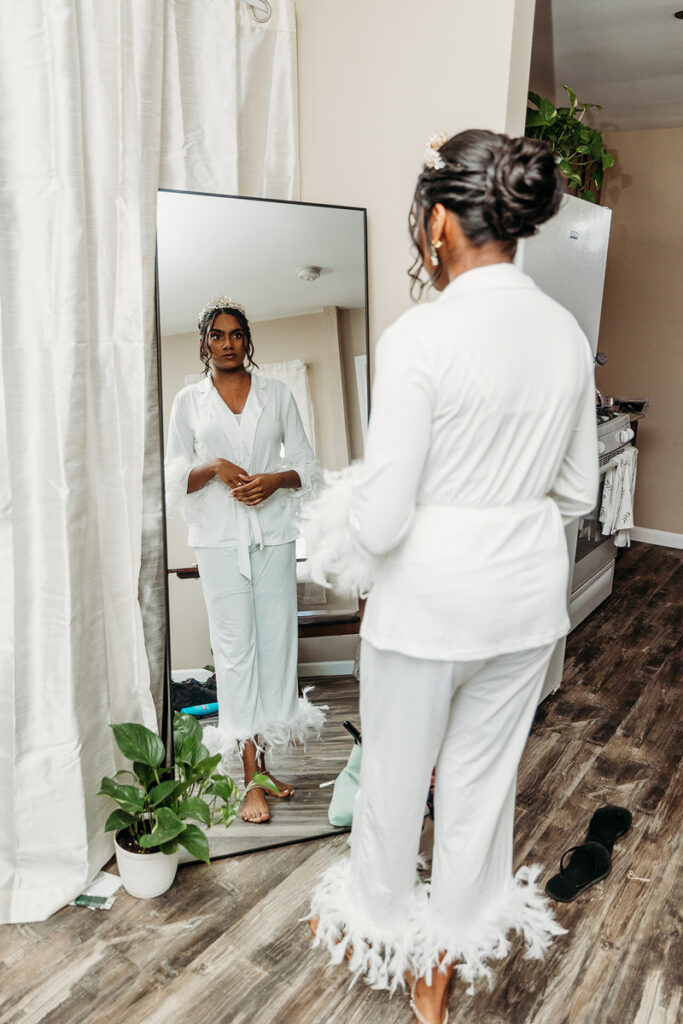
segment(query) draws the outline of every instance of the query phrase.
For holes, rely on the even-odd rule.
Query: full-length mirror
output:
[[[243,769],[270,773],[280,795],[254,791],[244,809],[246,818],[210,838],[216,856],[326,833],[330,789],[325,787],[345,763],[351,743],[340,722],[358,717],[353,665],[357,644],[358,605],[308,579],[305,550],[295,528],[298,509],[315,488],[323,469],[337,469],[362,456],[368,405],[367,289],[365,212],[358,209],[167,191],[158,195],[158,278],[159,342],[165,460],[167,553],[172,707],[198,707],[208,746],[223,753],[231,774],[242,784]],[[322,705],[329,705],[321,743],[309,741],[319,729]]]

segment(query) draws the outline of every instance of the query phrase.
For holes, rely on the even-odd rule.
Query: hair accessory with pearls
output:
[[[434,133],[429,139],[425,147],[424,162],[425,169],[436,170],[440,170],[444,168],[446,164],[439,151],[442,145],[446,143],[449,137],[446,132]]]
[[[243,316],[247,316],[245,310],[241,303],[229,296],[221,295],[209,301],[202,309],[199,314],[198,325],[201,325],[202,320],[211,312],[220,309],[228,308],[238,310]]]

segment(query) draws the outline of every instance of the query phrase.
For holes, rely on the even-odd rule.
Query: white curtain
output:
[[[154,352],[154,271],[156,190],[159,186],[291,198],[297,195],[294,10],[292,2],[274,3],[272,21],[259,27],[240,0],[49,0],[0,3],[0,174],[1,230],[0,283],[2,359],[0,363],[0,674],[0,921],[41,920],[80,893],[111,852],[111,838],[101,832],[109,807],[96,794],[101,777],[116,768],[109,722],[128,720],[157,724],[144,633],[157,686],[162,644],[158,437]]]
[[[263,364],[253,372],[286,384],[292,393],[299,412],[304,430],[312,449],[316,453],[316,445],[314,411],[308,377],[308,369],[305,363],[299,359]]]
[[[166,0],[167,14],[165,23],[162,140],[160,175],[161,187],[295,200],[299,193],[297,80],[294,0],[272,2],[272,19],[264,25],[255,20],[248,5],[237,0]]]

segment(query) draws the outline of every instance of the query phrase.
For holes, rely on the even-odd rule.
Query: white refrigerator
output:
[[[514,262],[536,282],[540,288],[571,311],[588,337],[594,356],[597,350],[611,218],[611,210],[565,194],[559,211],[552,219],[541,226],[537,234],[520,242]],[[556,644],[540,700],[559,688],[562,677],[565,649],[565,639]],[[570,561],[574,565],[578,525],[578,520],[574,520],[566,529]]]
[[[540,288],[572,312],[589,339],[595,356],[597,348],[611,218],[611,210],[565,194],[559,212],[549,221],[542,225],[536,235],[520,241],[514,262],[535,281]]]

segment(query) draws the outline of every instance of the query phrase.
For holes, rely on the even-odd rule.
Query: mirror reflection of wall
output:
[[[258,372],[284,380],[293,392],[311,444],[323,468],[337,469],[362,456],[367,412],[367,336],[364,210],[163,191],[158,196],[158,250],[162,393],[165,437],[174,394],[201,376],[196,316],[205,303],[219,293],[233,296],[244,306],[250,323]],[[173,670],[195,669],[213,663],[200,580],[169,575],[170,636]],[[298,563],[299,608],[331,616],[353,609],[348,600],[306,581],[305,563]],[[187,526],[182,520],[170,516],[167,523],[168,568],[192,567],[197,558],[187,543]]]

